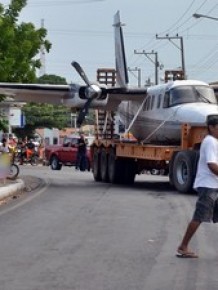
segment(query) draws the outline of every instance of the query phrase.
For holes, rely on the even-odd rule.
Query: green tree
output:
[[[67,82],[65,78],[52,74],[46,74],[42,76],[37,79],[37,82],[41,84],[61,84],[59,85],[64,84],[62,85],[67,84]]]
[[[12,0],[6,9],[1,3],[0,5],[0,80],[2,82],[21,82],[32,83],[36,81],[36,69],[39,69],[41,65],[39,55],[38,57],[41,46],[43,46],[48,53],[51,47],[51,43],[46,39],[47,31],[45,28],[36,29],[32,23],[18,23],[18,19],[21,11],[27,5],[27,0]],[[0,115],[0,130],[7,131],[7,121]],[[5,98],[0,95],[0,102]]]
[[[17,128],[14,130],[15,134],[19,137],[26,137],[24,136],[32,137],[34,134],[36,128],[56,128],[61,129],[67,126],[70,109],[65,107],[66,106],[60,106],[48,104],[27,103],[22,109],[22,111],[25,116],[26,121],[26,125],[22,128]]]
[[[45,28],[36,29],[32,23],[23,23],[18,24],[18,20],[21,10],[27,5],[27,0],[12,0],[8,7],[4,9],[2,4],[0,4],[0,77],[0,81],[19,82],[23,82],[32,83],[36,81],[36,69],[40,68],[41,64],[38,56],[42,44],[48,53],[52,45],[49,41],[45,39],[47,32]]]

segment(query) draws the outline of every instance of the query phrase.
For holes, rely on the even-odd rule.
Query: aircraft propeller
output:
[[[78,73],[85,83],[89,86],[92,84],[90,83],[89,80],[84,71],[78,62],[74,61],[71,63],[72,65]]]
[[[85,95],[87,100],[83,107],[80,111],[77,120],[77,124],[79,128],[83,122],[85,118],[88,113],[88,111],[93,100],[101,96],[102,91],[101,89],[98,85],[94,84],[91,83],[85,73],[81,66],[75,61],[74,60],[71,64],[75,69],[83,80],[87,86],[87,87],[85,91]]]

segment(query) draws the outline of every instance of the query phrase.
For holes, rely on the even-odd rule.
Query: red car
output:
[[[64,164],[65,167],[66,166],[75,166],[77,161],[77,150],[78,139],[81,138],[77,135],[71,135],[66,137],[65,137],[62,145],[49,145],[45,147],[45,163],[46,165],[50,165],[52,170],[60,170]],[[87,170],[90,170],[91,163],[90,146],[94,138],[95,137],[84,137],[87,141]]]

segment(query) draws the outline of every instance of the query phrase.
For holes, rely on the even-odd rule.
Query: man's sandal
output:
[[[180,250],[178,250],[176,254],[177,257],[182,258],[198,258],[198,255],[193,252],[188,252]]]

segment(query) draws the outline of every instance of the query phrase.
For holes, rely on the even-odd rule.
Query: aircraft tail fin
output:
[[[124,41],[122,28],[122,24],[120,20],[120,14],[118,10],[114,17],[114,26],[113,24],[115,31],[115,51],[116,71],[116,83],[118,86],[125,87],[128,85],[129,81],[128,76],[126,59],[125,54]]]

